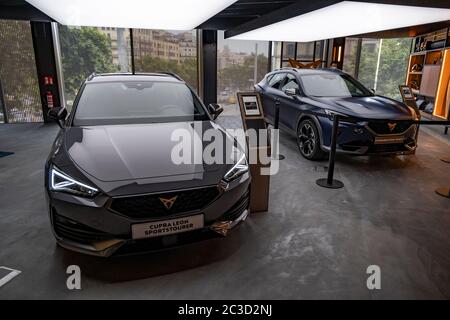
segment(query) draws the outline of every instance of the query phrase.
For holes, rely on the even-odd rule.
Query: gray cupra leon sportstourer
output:
[[[250,177],[245,153],[231,136],[221,127],[213,121],[222,110],[218,105],[210,105],[207,109],[189,87],[176,75],[161,73],[148,74],[112,74],[92,75],[82,84],[69,116],[63,108],[53,108],[48,115],[61,125],[45,167],[45,183],[49,214],[54,235],[61,246],[79,252],[101,256],[128,254],[156,250],[217,236],[223,236],[248,216]],[[202,155],[210,142],[202,138],[202,133],[209,129],[215,130],[223,139],[223,161],[205,161]],[[173,162],[173,154],[180,142],[173,133],[181,131],[191,133],[199,143],[192,143],[187,149],[195,161]]]

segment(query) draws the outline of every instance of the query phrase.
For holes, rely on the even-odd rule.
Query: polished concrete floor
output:
[[[21,270],[21,274],[0,288],[0,299],[74,298],[191,299],[379,299],[396,298],[450,299],[450,199],[437,196],[434,191],[438,186],[450,186],[450,165],[438,160],[444,156],[450,156],[450,144],[447,139],[436,137],[436,131],[425,129],[421,131],[419,148],[416,156],[398,157],[358,157],[338,156],[335,176],[346,184],[343,189],[331,190],[318,187],[314,180],[325,176],[326,162],[308,162],[298,155],[293,137],[282,135],[281,153],[287,157],[281,163],[280,172],[271,178],[270,212],[252,214],[246,222],[228,237],[146,255],[100,259],[70,252],[56,246],[51,233],[44,203],[43,168],[46,157],[58,128],[52,125],[32,124],[0,125],[0,151],[13,151],[13,155],[0,158],[0,266]],[[82,272],[81,290],[70,291],[66,287],[66,267],[73,264],[79,265]],[[381,269],[381,290],[368,290],[366,286],[368,265],[378,265]],[[236,118],[223,116],[221,122],[236,127]]]

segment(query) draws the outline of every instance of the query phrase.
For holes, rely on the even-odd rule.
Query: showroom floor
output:
[[[287,157],[281,164],[280,172],[271,178],[270,212],[253,214],[242,226],[228,237],[152,254],[102,259],[72,253],[56,246],[51,233],[44,202],[43,181],[43,166],[57,129],[55,125],[30,124],[0,125],[0,151],[9,151],[15,154],[0,158],[0,265],[22,271],[19,275],[0,289],[0,299],[35,298],[49,298],[216,299],[323,299],[450,298],[450,199],[439,197],[433,192],[436,187],[450,185],[450,165],[438,159],[450,155],[450,141],[438,138],[430,129],[422,130],[417,155],[405,157],[358,157],[339,156],[336,165],[336,177],[345,183],[344,189],[332,190],[317,187],[315,180],[326,175],[326,162],[308,162],[298,155],[294,139],[285,135],[281,135],[281,153]],[[79,265],[82,272],[82,290],[69,291],[66,287],[66,267],[73,264]],[[381,269],[381,290],[369,291],[366,286],[366,267],[377,264]],[[220,121],[235,127],[237,118],[224,116]]]

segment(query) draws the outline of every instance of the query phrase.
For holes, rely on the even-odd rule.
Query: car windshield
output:
[[[361,84],[349,76],[348,75],[328,73],[326,74],[317,73],[317,74],[302,75],[301,78],[305,93],[310,96],[317,97],[357,97],[372,96],[373,94]]]
[[[186,84],[182,83],[159,81],[107,81],[109,82],[87,83],[83,89],[77,104],[73,122],[74,126],[93,125],[123,124],[184,121],[203,120],[210,120],[199,101]]]

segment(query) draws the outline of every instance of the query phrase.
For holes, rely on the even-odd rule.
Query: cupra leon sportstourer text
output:
[[[420,119],[415,110],[395,100],[375,94],[346,73],[333,69],[306,69],[284,68],[270,73],[255,87],[262,97],[266,116],[269,122],[273,122],[275,113],[275,102],[279,103],[279,127],[296,136],[300,153],[306,158],[312,160],[321,159],[330,148],[332,128],[332,118],[334,114],[351,117],[357,117],[369,119],[384,119],[397,121],[391,123],[387,122],[355,121],[341,119],[338,130],[337,143],[337,151],[356,155],[377,154],[411,154],[415,152],[418,127],[412,121]],[[327,117],[322,117],[309,114],[304,111],[310,111],[323,114]]]
[[[46,164],[45,181],[47,199],[52,228],[58,243],[65,248],[93,255],[107,256],[155,250],[225,234],[248,216],[250,177],[245,153],[229,135],[214,120],[222,110],[218,105],[211,105],[206,108],[184,81],[174,74],[155,73],[151,74],[112,74],[92,75],[82,85],[69,115],[64,108],[50,109],[49,116],[58,122],[61,127]],[[202,154],[207,145],[199,135],[209,129],[216,130],[231,146],[231,161],[205,163]],[[173,149],[178,142],[173,139],[173,133],[180,129],[198,136],[200,143],[191,145],[192,159],[199,155],[201,160],[177,164],[172,158]]]

